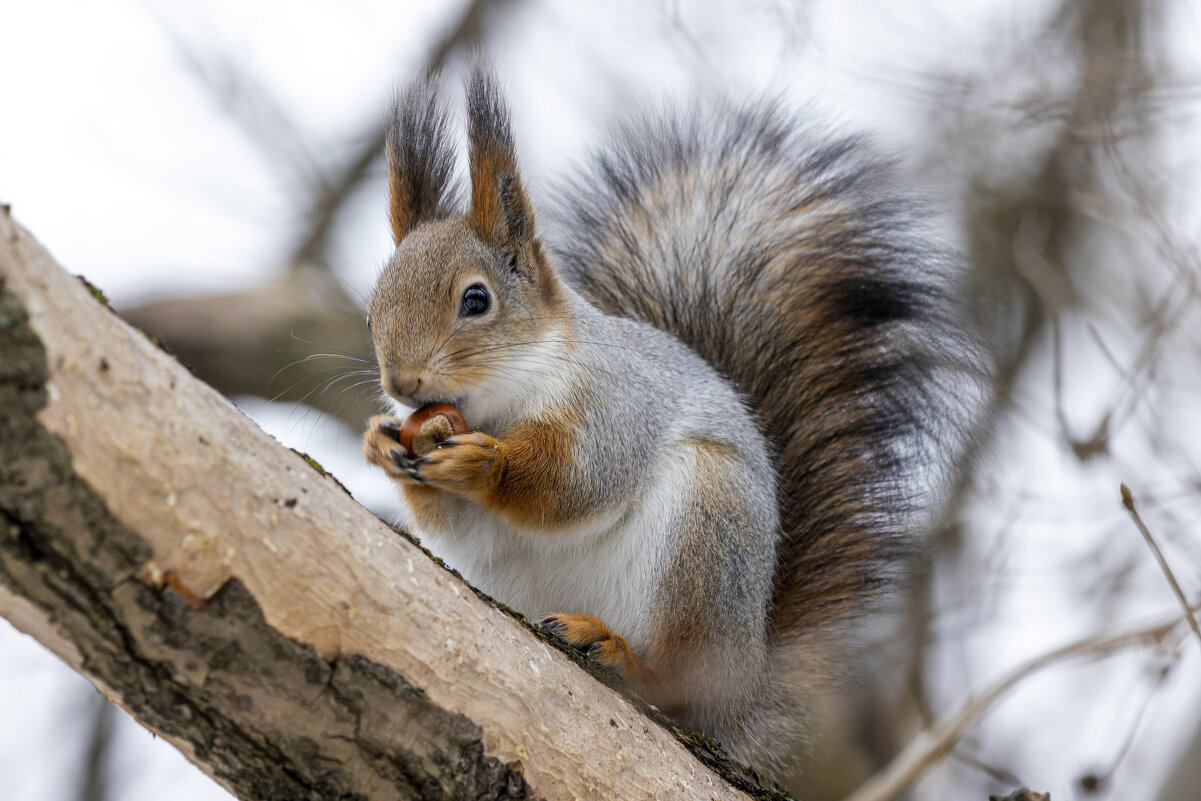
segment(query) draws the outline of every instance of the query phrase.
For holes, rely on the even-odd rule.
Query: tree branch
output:
[[[747,798],[694,758],[673,733],[643,715],[636,704],[583,674],[565,653],[550,646],[350,499],[335,481],[274,441],[215,392],[89,296],[88,288],[62,271],[36,242],[0,209],[0,500],[0,612],[48,647],[240,798]]]
[[[1199,643],[1201,643],[1201,629],[1185,594],[1157,542],[1137,511],[1133,495],[1124,482],[1120,487],[1120,491],[1123,507],[1127,510],[1154,556],[1160,568],[1184,611],[1187,620]]]
[[[967,728],[985,714],[995,703],[1026,678],[1047,667],[1069,659],[1087,656],[1098,657],[1127,646],[1151,642],[1157,644],[1185,622],[1185,616],[1177,615],[1117,633],[1093,635],[1071,643],[1024,662],[963,701],[958,708],[918,734],[887,767],[849,796],[843,801],[890,801],[899,797],[951,751]],[[1190,617],[1193,610],[1186,608]]]
[[[154,300],[120,310],[127,321],[158,336],[202,379],[229,396],[245,394],[307,405],[356,427],[378,410],[369,398],[374,384],[355,371],[372,358],[363,313],[331,268],[328,245],[339,215],[381,159],[385,145],[382,119],[349,139],[349,154],[338,166],[310,164],[309,152],[282,108],[252,75],[239,73],[237,66],[218,56],[208,56],[193,48],[180,33],[167,25],[166,31],[198,78],[246,134],[249,141],[295,175],[309,190],[301,197],[303,229],[286,260],[289,269],[264,285],[218,296],[195,296]],[[482,42],[490,25],[518,6],[518,0],[469,0],[431,47],[422,69],[428,74],[442,70],[459,53]]]
[[[328,266],[327,243],[336,217],[384,151],[385,129],[381,123],[358,138],[359,146],[340,173],[323,188],[313,192],[309,210],[306,217],[309,222],[307,232],[297,247],[291,260],[293,267],[308,264]],[[516,0],[469,0],[453,24],[435,43],[425,64],[426,75],[441,71],[455,52],[471,45],[482,43],[486,17],[496,18],[510,11]]]

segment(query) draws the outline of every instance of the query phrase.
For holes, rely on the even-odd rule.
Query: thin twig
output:
[[[950,756],[968,766],[980,771],[1003,786],[1016,787],[1023,787],[1028,784],[1007,769],[992,765],[988,763],[975,754],[966,752],[961,747],[952,749]]]
[[[911,786],[952,749],[965,729],[984,714],[1013,687],[1029,676],[1056,663],[1080,656],[1097,657],[1129,645],[1148,641],[1159,642],[1184,620],[1183,616],[1177,615],[1169,619],[1147,624],[1116,634],[1095,635],[1076,641],[1023,663],[977,694],[964,701],[959,708],[939,723],[920,732],[891,763],[847,797],[843,801],[891,801]]]
[[[1129,513],[1148,546],[1151,550],[1172,589],[1184,610],[1190,626],[1201,644],[1201,629],[1186,597],[1167,561],[1157,543],[1136,509],[1132,493],[1124,483],[1119,486],[1123,505]]]

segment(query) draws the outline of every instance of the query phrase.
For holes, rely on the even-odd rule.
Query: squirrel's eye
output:
[[[366,326],[370,332],[371,329],[371,320],[370,315],[366,315]]]
[[[490,308],[490,297],[488,292],[482,284],[473,284],[464,291],[461,301],[460,312],[460,317],[472,317],[484,314]]]

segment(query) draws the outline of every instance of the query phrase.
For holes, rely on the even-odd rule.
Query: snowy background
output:
[[[480,22],[482,39],[509,89],[522,165],[534,202],[622,112],[640,103],[701,93],[781,96],[847,130],[866,130],[900,158],[903,172],[952,212],[946,233],[972,255],[972,270],[1014,296],[983,313],[1013,369],[970,480],[938,541],[938,561],[924,599],[912,674],[882,669],[871,690],[898,701],[879,724],[893,745],[1009,667],[1072,639],[1173,610],[1174,596],[1118,498],[1118,482],[1127,482],[1189,597],[1201,593],[1201,279],[1200,238],[1201,3],[1028,0],[853,2],[617,2],[600,4],[505,0]],[[237,294],[286,279],[308,225],[307,198],[377,130],[394,89],[423,69],[469,8],[462,2],[80,2],[0,2],[0,198],[69,270],[84,274],[122,311],[178,297]],[[1176,796],[1159,788],[1188,764],[1201,764],[1201,643],[1185,637],[1100,660],[1068,663],[1037,674],[973,727],[967,740],[914,791],[917,799],[981,799],[1025,783],[1056,798],[1199,799],[1201,788]],[[98,693],[36,644],[0,620],[0,801],[226,799],[218,786],[118,710],[106,716]],[[311,453],[362,501],[385,517],[398,514],[387,482],[360,462],[357,427],[295,401],[270,402],[291,380],[286,376],[236,400],[283,443]],[[362,298],[390,250],[378,162],[346,201],[320,254],[350,298]],[[1141,59],[1095,60],[1069,43],[1114,33],[1106,18],[1130,23],[1117,33]],[[1121,86],[1108,115],[1076,101],[1107,80]],[[104,776],[99,797],[82,790],[84,775]],[[862,773],[888,755],[864,746]],[[85,769],[97,741],[105,742],[99,771]],[[446,61],[453,85],[461,51]],[[810,798],[837,797],[837,790],[811,789]]]

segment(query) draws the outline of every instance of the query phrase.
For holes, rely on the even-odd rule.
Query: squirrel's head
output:
[[[387,163],[390,197],[389,213],[396,249],[381,274],[368,303],[369,324],[385,393],[408,407],[446,400],[480,416],[512,399],[526,387],[529,368],[538,364],[538,347],[560,337],[562,288],[535,235],[532,209],[521,185],[507,108],[492,75],[477,67],[468,83],[470,203],[466,212],[459,212],[452,177],[455,154],[449,138],[449,116],[441,105],[435,85],[426,80],[413,85],[397,101],[387,137]]]

